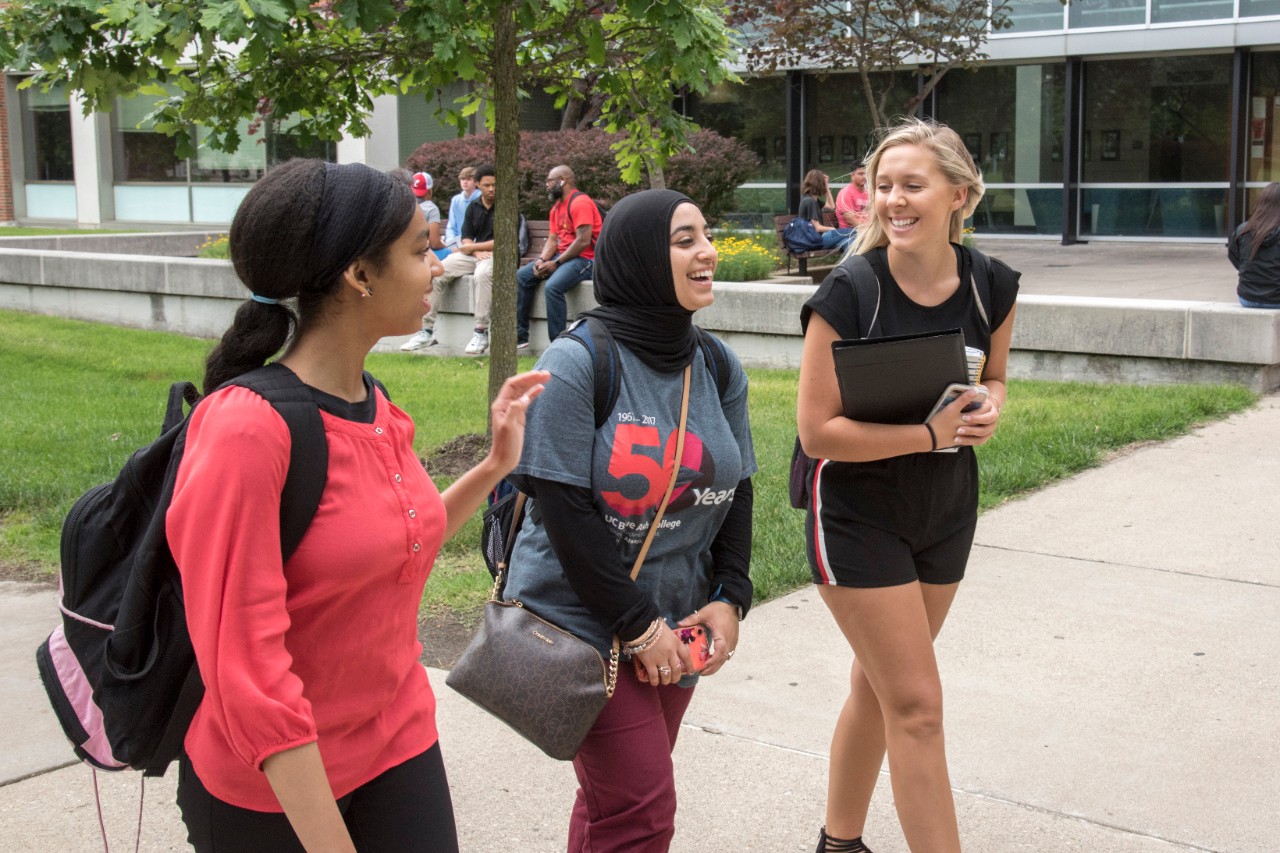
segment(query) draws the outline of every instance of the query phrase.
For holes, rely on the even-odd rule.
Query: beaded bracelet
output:
[[[649,627],[643,635],[635,641],[623,644],[623,650],[629,654],[634,655],[644,651],[653,646],[657,641],[661,631],[661,627],[665,624],[661,618],[657,618],[651,623]]]

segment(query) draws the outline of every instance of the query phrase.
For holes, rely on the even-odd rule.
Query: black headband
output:
[[[324,184],[312,249],[317,284],[324,288],[367,251],[376,233],[388,214],[391,206],[401,201],[393,190],[393,179],[382,172],[362,164],[341,164],[325,163]]]

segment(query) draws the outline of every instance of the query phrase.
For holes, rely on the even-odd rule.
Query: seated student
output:
[[[854,229],[850,228],[843,229],[827,225],[823,221],[824,202],[830,202],[831,198],[827,175],[819,170],[813,169],[806,174],[802,184],[802,194],[798,215],[812,223],[822,239],[824,248],[842,251],[846,248],[854,235]]]
[[[600,232],[602,220],[599,210],[591,198],[577,189],[573,170],[565,164],[551,168],[546,180],[547,195],[553,202],[549,216],[551,233],[539,258],[518,270],[517,349],[526,349],[529,344],[529,329],[532,306],[537,286],[544,281],[548,336],[553,341],[564,329],[567,322],[566,293],[592,276],[595,242]]]
[[[856,229],[866,223],[869,215],[869,193],[866,186],[866,168],[864,163],[859,162],[850,174],[850,183],[843,188],[837,196],[834,207],[839,227]]]
[[[425,172],[418,172],[411,177],[411,188],[414,194],[419,200],[419,206],[426,218],[428,228],[430,248],[437,258],[442,260],[451,253],[451,249],[445,246],[442,238],[441,227],[441,217],[439,209],[432,199],[434,181],[431,175]]]
[[[1246,308],[1280,309],[1280,183],[1272,182],[1262,190],[1252,216],[1236,229],[1228,244],[1228,255],[1233,265],[1239,272],[1237,293],[1240,304]]]

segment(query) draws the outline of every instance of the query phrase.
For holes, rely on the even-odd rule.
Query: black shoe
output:
[[[820,831],[820,837],[815,853],[874,853],[863,842],[861,836],[854,839],[840,839],[829,836],[823,827]]]

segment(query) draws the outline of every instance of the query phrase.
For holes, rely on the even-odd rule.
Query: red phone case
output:
[[[710,626],[705,623],[700,623],[693,626],[675,629],[676,634],[689,649],[693,674],[699,672],[706,668],[714,651],[714,642],[711,632]],[[633,661],[637,674],[643,673],[644,668],[637,656]]]

